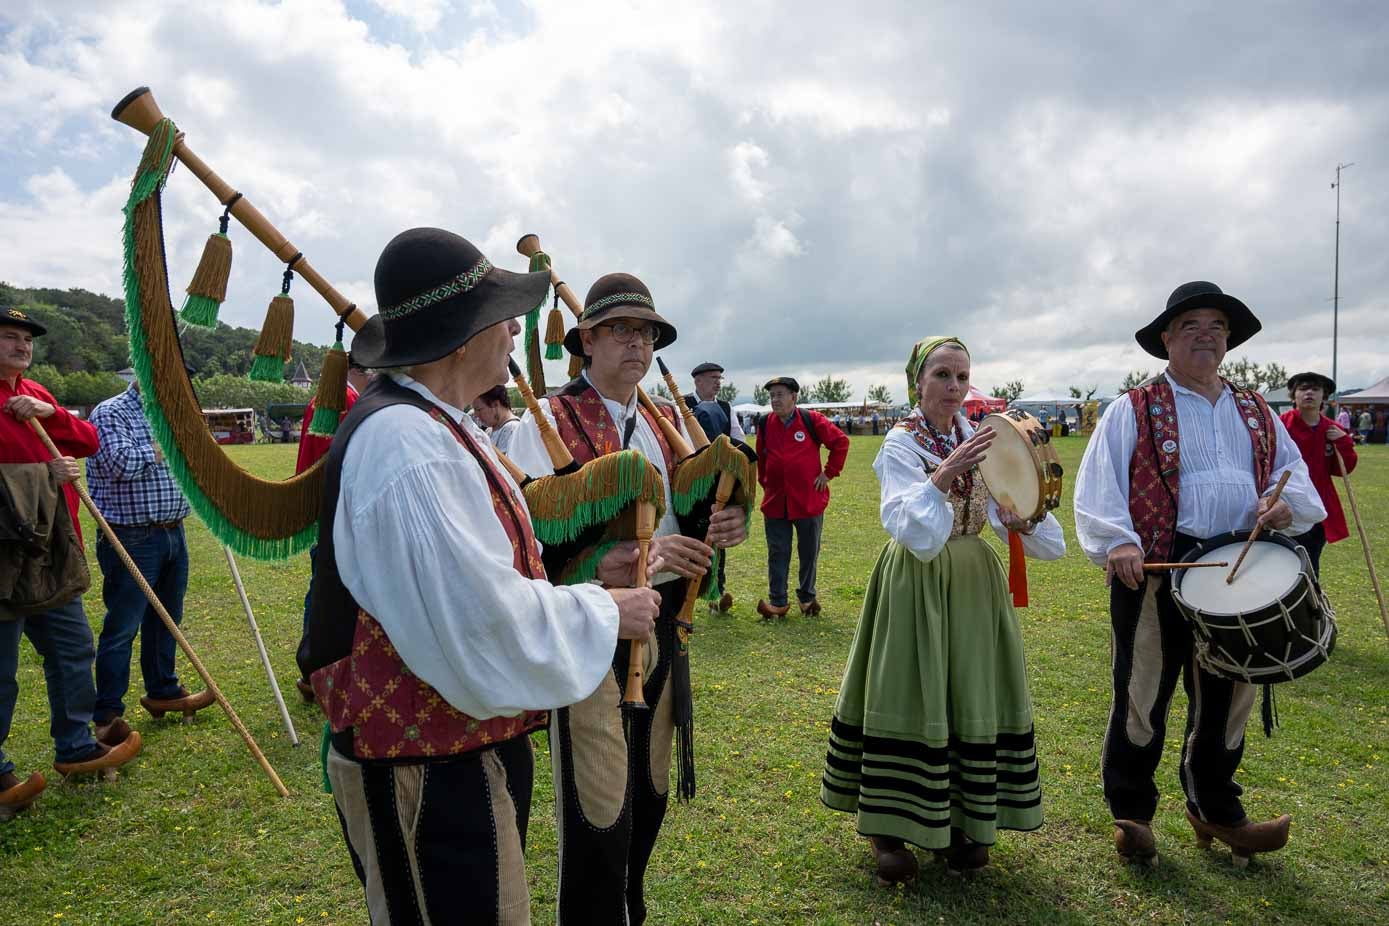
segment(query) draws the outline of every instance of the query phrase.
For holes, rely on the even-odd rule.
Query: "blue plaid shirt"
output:
[[[116,525],[137,526],[177,521],[189,516],[190,507],[165,464],[156,460],[152,433],[143,413],[139,395],[133,387],[101,403],[93,411],[89,420],[98,432],[100,444],[98,452],[87,459],[86,472],[89,492],[97,507],[108,521]]]

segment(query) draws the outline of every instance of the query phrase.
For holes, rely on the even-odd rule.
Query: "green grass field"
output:
[[[846,473],[834,485],[818,579],[824,617],[758,624],[752,607],[765,591],[765,549],[758,517],[748,544],[732,552],[730,582],[738,601],[730,616],[698,615],[693,651],[699,793],[692,805],[671,807],[647,880],[652,923],[1323,923],[1338,926],[1389,921],[1389,645],[1379,620],[1359,544],[1354,538],[1327,549],[1322,570],[1341,625],[1338,649],[1329,665],[1278,692],[1282,728],[1268,741],[1252,726],[1240,779],[1251,816],[1294,814],[1292,845],[1238,872],[1226,853],[1198,851],[1185,822],[1175,766],[1180,735],[1171,736],[1158,782],[1164,796],[1156,826],[1164,860],[1157,871],[1132,871],[1116,863],[1098,776],[1100,741],[1108,710],[1108,616],[1102,576],[1075,548],[1068,495],[1059,512],[1073,549],[1058,563],[1030,563],[1033,606],[1023,612],[1048,824],[1035,834],[1002,834],[991,868],[973,882],[957,883],[928,861],[917,884],[896,891],[875,887],[869,854],[850,817],[823,809],[817,797],[828,723],[869,572],[884,541],[871,465],[879,438],[854,438]],[[278,798],[223,715],[214,706],[189,725],[151,720],[139,707],[138,665],[126,717],[145,735],[145,751],[114,785],[51,783],[36,807],[0,828],[0,924],[365,923],[367,915],[317,765],[320,716],[292,691],[307,561],[239,564],[303,745],[293,750],[282,726],[220,550],[201,525],[190,522],[192,573],[184,626],[192,642],[291,790],[291,798]],[[52,764],[40,661],[25,642],[21,660],[19,705],[7,751],[23,774]],[[553,922],[555,838],[547,756],[540,742],[528,858],[534,920]],[[1365,450],[1354,484],[1381,567],[1389,578],[1389,450]],[[242,465],[277,479],[292,471],[293,448],[258,446],[232,450]],[[1084,443],[1074,437],[1057,442],[1068,473],[1075,473]],[[99,572],[85,602],[95,630],[102,620]],[[1179,731],[1186,702],[1178,692],[1172,725]],[[197,675],[179,658],[184,683],[197,688]]]

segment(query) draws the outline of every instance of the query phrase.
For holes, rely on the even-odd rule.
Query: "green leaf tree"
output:
[[[807,392],[807,401],[816,402],[848,402],[853,394],[846,380],[837,378],[827,375],[814,384]]]
[[[881,403],[889,405],[892,404],[892,395],[890,389],[884,384],[879,384],[871,387],[868,391],[866,395],[868,401]]]

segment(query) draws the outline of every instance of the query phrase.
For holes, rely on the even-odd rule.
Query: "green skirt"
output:
[[[929,850],[949,847],[953,827],[980,844],[993,845],[997,829],[1033,830],[1042,824],[1041,795],[1020,629],[998,556],[976,535],[952,538],[937,557],[925,564],[894,541],[885,546],[872,574],[836,705],[820,798],[829,808],[857,814],[858,831],[863,835],[896,837]]]

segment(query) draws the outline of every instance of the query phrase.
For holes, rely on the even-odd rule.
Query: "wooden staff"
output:
[[[1215,561],[1211,562],[1175,563],[1151,563],[1143,565],[1144,570],[1150,572],[1158,572],[1199,568],[1206,568],[1225,567],[1229,566],[1229,561]]]
[[[647,561],[655,524],[655,506],[647,502],[638,502],[636,514],[636,538],[638,546],[638,556],[635,569],[636,577],[634,587],[641,588],[647,585]],[[628,709],[647,709],[643,691],[644,677],[644,640],[634,639],[630,641],[629,661],[624,696],[622,706]]]
[[[289,793],[253,738],[210,675],[187,640],[153,591],[109,524],[97,508],[84,487],[75,480],[73,485],[83,503],[126,567],[167,629],[174,638],[243,739],[250,751],[282,797],[287,797]],[[55,445],[38,419],[32,417],[28,422],[55,460],[64,456]]]
[[[299,739],[281,692],[262,637],[257,624],[232,552],[229,547],[223,546],[224,551],[235,587],[242,604],[277,706],[293,747],[300,746]]]
[[[367,322],[367,316],[321,276],[301,253],[244,195],[238,197],[238,192],[221,178],[186,145],[182,132],[176,136],[172,152],[216,197],[219,203],[230,204],[229,211],[246,229],[283,262],[293,261],[293,271],[324,297],[334,312],[355,332]],[[111,114],[112,118],[148,136],[165,118],[148,87],[140,87],[130,93],[115,106]]]
[[[550,270],[552,284],[556,293],[577,319],[583,314],[583,305],[551,265]],[[529,259],[537,252],[541,250],[538,235],[531,233],[523,236],[517,243],[517,251]]]
[[[1226,579],[1226,584],[1232,584],[1240,567],[1252,546],[1259,536],[1263,527],[1263,521],[1257,522]],[[1278,501],[1291,475],[1291,470],[1284,472],[1269,499],[1268,508],[1272,508]]]
[[[1331,443],[1341,474],[1363,551],[1382,620],[1387,634],[1389,634],[1389,614],[1386,609],[1375,567],[1370,546],[1358,510],[1347,469],[1339,449]]]
[[[683,419],[686,430],[689,434],[694,449],[698,450],[709,445],[710,441],[694,414],[685,401],[683,395],[668,368],[660,357],[656,357],[656,361],[677,408]]]
[[[574,459],[562,439],[544,414],[538,400],[518,365],[513,359],[508,359],[509,370],[524,401],[534,420],[554,470],[558,474],[564,474],[576,468]]]

